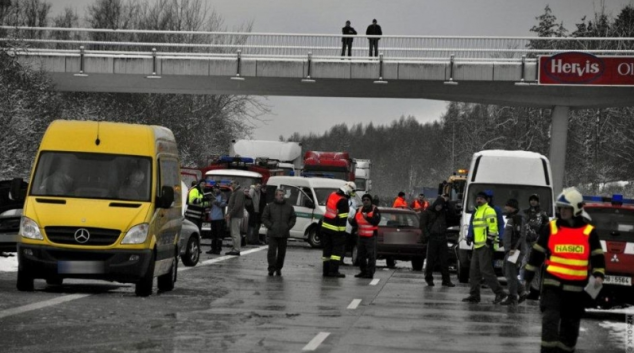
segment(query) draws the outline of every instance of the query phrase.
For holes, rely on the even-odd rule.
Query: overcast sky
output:
[[[225,24],[231,28],[249,21],[254,21],[253,32],[329,34],[341,34],[341,28],[348,19],[359,33],[365,33],[365,29],[375,17],[386,35],[458,35],[481,36],[533,36],[529,29],[537,23],[535,17],[541,15],[548,3],[559,21],[571,32],[575,29],[575,25],[583,16],[593,14],[604,2],[608,15],[616,15],[626,4],[634,4],[633,0],[403,0],[206,0],[210,8],[215,9],[225,19]],[[416,99],[307,98],[303,97],[267,97],[266,102],[270,107],[271,113],[263,117],[267,122],[256,127],[252,136],[256,139],[278,140],[279,135],[288,136],[296,131],[305,134],[311,132],[322,133],[335,124],[345,122],[352,124],[361,123],[387,124],[403,115],[412,115],[422,122],[437,120],[445,109],[447,102]],[[52,11],[54,15],[67,6],[74,7],[81,15],[92,0],[47,0],[54,5]]]

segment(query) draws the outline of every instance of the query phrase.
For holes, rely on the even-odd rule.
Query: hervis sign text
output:
[[[550,56],[539,56],[539,72],[538,83],[545,85],[590,85],[595,86],[599,85],[612,86],[634,86],[634,57],[600,56],[595,56],[587,53],[579,52],[568,52]]]

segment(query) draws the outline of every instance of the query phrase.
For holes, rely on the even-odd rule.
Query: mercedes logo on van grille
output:
[[[77,242],[82,244],[87,243],[90,237],[90,234],[88,230],[84,228],[80,228],[74,233],[74,237]]]

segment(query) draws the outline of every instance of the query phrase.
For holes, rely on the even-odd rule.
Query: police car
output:
[[[617,302],[622,300],[634,304],[634,289],[632,285],[634,274],[634,199],[624,199],[622,195],[613,195],[612,197],[590,196],[584,196],[584,209],[591,218],[590,223],[595,226],[601,242],[605,257],[606,267],[604,286],[598,300],[602,301],[601,306],[610,306],[610,302]]]

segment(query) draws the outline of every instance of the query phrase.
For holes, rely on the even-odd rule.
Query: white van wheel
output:
[[[308,234],[308,238],[307,240],[311,247],[316,248],[318,248],[322,246],[321,241],[319,234],[319,233],[316,227],[314,227],[309,230]]]

